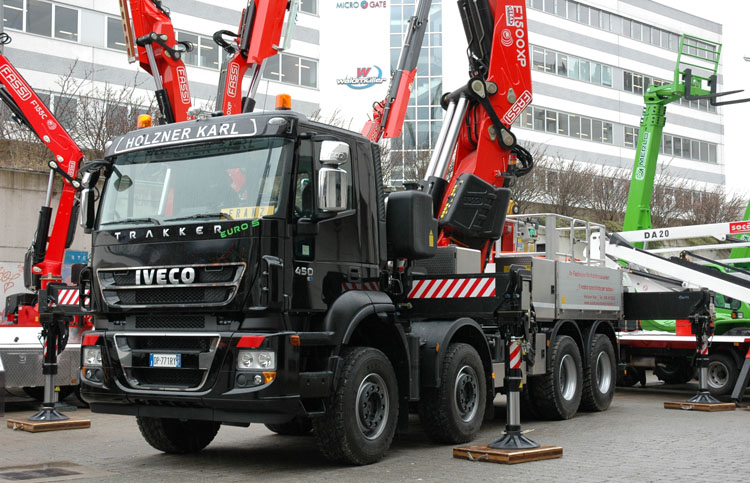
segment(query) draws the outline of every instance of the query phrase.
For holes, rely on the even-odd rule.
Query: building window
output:
[[[107,48],[123,51],[127,51],[127,47],[125,42],[121,19],[113,17],[107,17]]]
[[[219,54],[219,46],[213,42],[211,38],[202,36],[199,37],[199,46],[194,46],[198,48],[200,60],[200,66],[203,67],[215,69],[219,70],[220,66],[219,63],[220,59]]]
[[[541,131],[545,131],[545,110],[537,107],[533,107],[534,123],[534,130]]]
[[[299,11],[302,12],[313,15],[318,15],[318,9],[317,0],[300,0]]]
[[[531,46],[532,50],[532,67],[536,70],[567,77],[589,83],[611,87],[612,85],[612,67],[607,65],[579,58],[573,56],[537,46]]]
[[[27,0],[26,32],[51,37],[52,13],[52,5],[49,3],[36,0]]]
[[[4,27],[19,30],[23,30],[23,0],[5,0],[3,13],[4,17]]]
[[[290,54],[284,53],[268,58],[265,63],[262,77],[267,80],[308,87],[317,87],[317,70],[318,66],[317,61]]]
[[[637,141],[637,133],[638,129],[630,126],[624,126],[624,147],[634,148]]]
[[[55,8],[55,31],[54,36],[58,38],[67,40],[78,41],[78,23],[79,12],[77,10],[56,5]]]

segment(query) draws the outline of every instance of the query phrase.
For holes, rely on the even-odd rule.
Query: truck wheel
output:
[[[627,366],[625,374],[618,374],[616,382],[616,385],[620,387],[633,387],[636,383],[641,382],[642,385],[645,385],[645,372],[642,368],[631,366]]]
[[[653,372],[655,376],[666,384],[683,384],[688,382],[694,378],[695,374],[695,370],[690,364],[688,360],[683,358],[684,359],[673,359],[665,361],[665,365],[658,365],[655,367]]]
[[[549,351],[551,362],[552,370],[543,375],[538,376],[531,387],[536,409],[540,416],[549,419],[569,419],[576,414],[581,400],[582,388],[582,366],[580,353],[577,345],[571,337],[562,335],[556,337]]]
[[[375,462],[383,458],[391,443],[395,432],[398,413],[398,386],[393,368],[389,360],[380,350],[366,347],[353,347],[344,349],[341,356],[343,360],[337,380],[337,389],[327,402],[327,409],[324,416],[312,419],[313,426],[319,449],[328,460],[363,465]]]
[[[296,416],[291,420],[285,423],[273,424],[265,424],[266,428],[280,435],[286,435],[290,436],[303,435],[309,433],[312,429],[312,423],[310,418],[305,416]]]
[[[481,359],[475,348],[465,343],[450,344],[444,357],[441,369],[441,385],[437,388],[424,388],[421,395],[419,410],[421,425],[429,437],[435,442],[449,444],[465,443],[472,440],[480,430],[484,415],[487,397],[485,372]]]
[[[161,418],[142,417],[138,416],[137,421],[140,431],[145,440],[156,449],[168,453],[192,453],[200,451],[212,441],[220,428],[220,423],[211,421],[193,420],[185,420]]]
[[[715,396],[730,394],[734,387],[738,374],[738,369],[734,360],[730,355],[718,352],[709,355],[709,360],[707,380],[708,389],[711,394]]]
[[[606,335],[598,334],[593,339],[589,354],[589,366],[584,372],[584,377],[581,404],[582,409],[590,411],[605,411],[610,405],[614,396],[617,370],[614,350],[611,341]]]

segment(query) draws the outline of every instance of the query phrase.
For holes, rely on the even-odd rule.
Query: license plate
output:
[[[155,354],[151,353],[149,363],[150,367],[164,367],[177,368],[181,367],[181,354]]]

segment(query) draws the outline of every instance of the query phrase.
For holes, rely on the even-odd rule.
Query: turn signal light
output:
[[[275,380],[276,375],[276,371],[270,372],[264,372],[266,371],[262,372],[264,379],[264,383],[267,384]]]

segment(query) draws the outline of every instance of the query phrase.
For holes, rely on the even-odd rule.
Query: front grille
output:
[[[136,284],[135,270],[143,270],[151,274],[161,269],[169,271],[176,268],[181,270],[186,267],[174,266],[133,267],[113,269],[102,269],[97,272],[104,301],[110,306],[126,308],[131,307],[167,307],[201,305],[221,306],[230,303],[237,292],[245,267],[244,263],[228,263],[223,265],[199,264],[190,266],[195,270],[195,279],[190,283],[144,285],[142,279]],[[183,328],[179,325],[174,327],[167,324],[165,328]],[[190,325],[184,328],[195,328]]]
[[[205,317],[200,315],[136,315],[135,327],[138,329],[202,329],[205,325]]]
[[[140,368],[131,370],[133,378],[137,380],[139,386],[155,386],[162,387],[191,388],[200,385],[203,379],[204,371],[189,369],[173,369],[151,368]]]
[[[117,290],[116,292],[121,302],[126,305],[158,305],[181,304],[220,303],[231,293],[231,289],[222,287],[208,288],[194,287],[176,287],[174,288],[155,288],[151,289],[147,288],[138,290]]]
[[[127,336],[127,345],[132,350],[172,351],[193,351],[198,350],[202,352],[208,352],[212,346],[213,337],[174,336],[169,337],[161,336]]]

